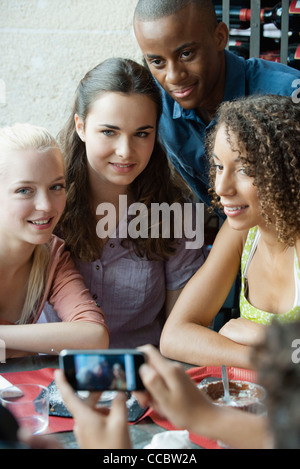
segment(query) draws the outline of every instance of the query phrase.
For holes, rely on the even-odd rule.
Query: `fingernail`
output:
[[[149,373],[150,369],[151,369],[149,365],[147,364],[142,364],[140,368],[139,369],[140,374],[144,376]]]

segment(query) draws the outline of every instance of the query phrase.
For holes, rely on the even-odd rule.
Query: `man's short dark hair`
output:
[[[145,22],[146,21],[151,21],[167,16],[172,15],[176,13],[191,4],[215,17],[215,13],[214,6],[212,0],[139,0],[136,7],[134,16],[137,20]]]

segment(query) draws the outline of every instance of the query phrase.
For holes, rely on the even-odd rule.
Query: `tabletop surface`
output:
[[[5,378],[5,373],[34,370],[45,368],[58,368],[58,355],[38,355],[36,356],[29,356],[11,359],[7,359],[5,363],[0,363],[0,372]],[[145,446],[150,444],[152,439],[155,434],[166,431],[164,429],[156,424],[148,417],[147,417],[137,423],[129,426],[130,435],[134,449],[143,449]],[[73,432],[61,432],[46,436],[56,438],[65,449],[77,449],[78,447]],[[201,449],[201,447],[191,442],[191,449]],[[182,363],[182,365],[186,370],[192,366],[190,365]],[[43,438],[42,434],[40,437]]]

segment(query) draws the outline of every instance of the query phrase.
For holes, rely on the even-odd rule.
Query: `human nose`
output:
[[[235,184],[234,181],[233,176],[225,171],[224,170],[221,174],[217,174],[215,184],[215,190],[217,194],[217,195],[221,197],[234,195],[236,192]]]
[[[132,144],[130,138],[126,136],[123,136],[118,139],[117,145],[115,151],[118,157],[125,159],[129,157],[131,155],[132,151]]]
[[[187,74],[183,65],[173,62],[168,62],[166,76],[166,80],[170,83],[176,84],[186,78]]]
[[[35,205],[36,210],[47,212],[51,211],[52,207],[52,203],[50,195],[45,191],[39,191],[36,196]]]

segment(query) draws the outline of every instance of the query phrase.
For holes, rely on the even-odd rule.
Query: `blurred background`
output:
[[[77,84],[87,71],[108,57],[119,56],[131,58],[141,63],[142,57],[133,33],[132,23],[133,13],[137,0],[0,0],[0,38],[1,52],[0,75],[0,126],[12,124],[16,122],[29,122],[33,124],[45,126],[49,131],[56,135],[68,117]],[[260,56],[271,60],[280,61],[280,5],[279,1],[261,0],[261,8],[273,8],[263,20],[260,30]],[[249,57],[251,29],[244,10],[251,7],[251,1],[230,0],[230,34],[229,49],[244,57]],[[299,69],[299,14],[289,14],[289,43],[288,64]],[[214,1],[218,19],[221,19],[223,0]],[[288,2],[300,10],[300,1]]]
[[[128,57],[138,61],[142,60],[133,32],[132,23],[133,13],[137,0],[0,0],[0,38],[1,52],[0,75],[0,126],[12,124],[16,122],[28,122],[32,124],[45,126],[55,136],[67,119],[77,84],[87,71],[105,59],[114,56]]]

